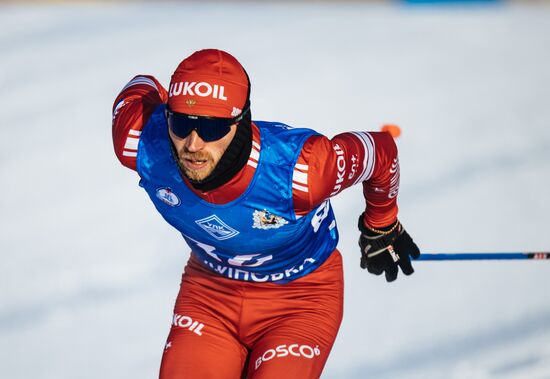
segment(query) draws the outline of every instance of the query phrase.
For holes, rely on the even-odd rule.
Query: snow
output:
[[[253,118],[314,128],[329,136],[348,130],[376,130],[384,123],[398,123],[404,131],[399,143],[401,166],[400,219],[425,252],[512,251],[550,250],[548,227],[550,172],[550,7],[542,5],[413,6],[353,3],[266,4],[242,3],[214,4],[157,3],[108,4],[0,5],[0,223],[0,358],[0,378],[147,378],[156,377],[181,273],[189,253],[180,236],[163,221],[137,183],[137,175],[119,165],[111,146],[110,111],[115,95],[136,73],[151,73],[166,85],[179,60],[202,47],[217,47],[230,51],[245,65],[252,80]],[[356,217],[363,204],[360,188],[351,188],[333,201],[341,235],[340,247],[345,259],[346,303],[344,322],[322,378],[510,378],[550,379],[550,262],[417,262],[415,275],[390,284],[359,269]]]

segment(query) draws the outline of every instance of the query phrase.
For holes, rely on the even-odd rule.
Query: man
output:
[[[419,250],[397,219],[396,199],[399,182],[397,149],[391,135],[384,132],[362,132],[344,133],[330,139],[308,129],[295,129],[280,123],[251,121],[249,77],[234,56],[219,50],[209,49],[196,52],[181,62],[172,76],[168,92],[153,76],[138,75],[125,86],[113,105],[113,136],[115,151],[122,164],[138,172],[141,184],[161,215],[181,233],[191,250],[191,256],[184,272],[160,369],[160,379],[190,378],[237,379],[243,377],[258,379],[273,378],[318,378],[321,373],[340,326],[343,304],[343,281],[341,256],[337,249],[338,234],[329,199],[353,184],[362,183],[367,207],[359,219],[361,266],[378,275],[385,273],[388,282],[396,279],[399,266],[406,275],[414,273],[409,258],[419,256]]]

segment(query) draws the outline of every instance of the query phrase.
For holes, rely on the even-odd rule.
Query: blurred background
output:
[[[111,107],[117,93],[138,73],[155,75],[166,87],[178,62],[196,50],[211,47],[227,50],[241,61],[252,79],[252,118],[312,128],[328,136],[351,130],[378,130],[383,123],[397,123],[404,130],[398,142],[401,164],[400,219],[424,252],[549,251],[550,243],[548,228],[550,173],[550,4],[546,1],[323,1],[120,2],[116,1],[80,2],[0,1],[0,307],[0,378],[156,378],[182,271],[189,253],[180,236],[157,214],[144,191],[137,186],[138,175],[120,165],[113,152],[111,136]],[[322,378],[495,378],[550,379],[550,261],[469,262],[416,262],[416,273],[391,284],[360,269],[356,220],[364,204],[360,186],[343,191],[333,202],[341,235],[339,247],[345,259],[346,303],[343,324]]]

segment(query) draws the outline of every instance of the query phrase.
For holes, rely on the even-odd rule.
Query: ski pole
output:
[[[441,253],[437,254],[423,253],[415,260],[422,261],[433,261],[456,260],[527,260],[525,259],[534,260],[550,260],[550,252],[494,252],[492,253]]]

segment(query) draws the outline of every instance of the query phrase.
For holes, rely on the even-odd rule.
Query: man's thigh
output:
[[[241,302],[228,286],[218,288],[215,283],[207,277],[185,275],[175,305],[171,328],[163,354],[160,372],[160,379],[239,379],[246,361],[248,350],[237,340],[235,324],[238,320],[238,311]]]
[[[247,379],[270,379],[274,378],[297,379],[310,379],[319,378],[326,362],[338,331],[339,322],[320,322],[315,318],[309,319],[303,315],[296,318],[289,318],[269,331],[266,335],[256,342],[251,352],[247,373]]]
[[[250,358],[247,371],[249,379],[293,378],[300,379],[314,379],[320,376],[338,332],[343,315],[343,285],[342,262],[339,252],[335,252],[320,268],[311,274],[283,286],[270,288],[268,299],[262,299],[260,295],[246,302],[250,314],[248,319],[255,320],[249,324],[252,340]]]
[[[222,325],[218,325],[212,320],[197,317],[190,323],[191,327],[195,322],[199,322],[193,331],[186,327],[172,326],[163,354],[160,372],[160,379],[239,379],[246,359],[247,351]],[[189,324],[186,317],[181,325]],[[199,329],[200,334],[194,333]]]

